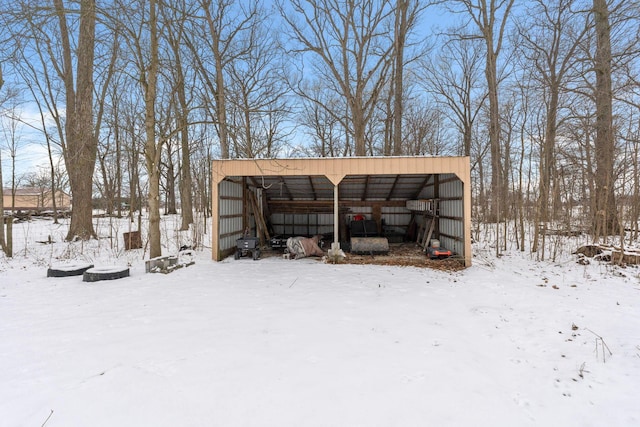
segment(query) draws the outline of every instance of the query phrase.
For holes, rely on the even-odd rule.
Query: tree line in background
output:
[[[17,0],[0,5],[0,109],[2,113],[2,147],[14,163],[19,151],[21,129],[27,129],[49,152],[48,186],[54,191],[67,181],[74,201],[68,239],[96,237],[92,222],[92,198],[98,195],[110,215],[149,209],[151,257],[160,255],[160,213],[181,213],[183,230],[194,222],[194,212],[210,213],[210,167],[212,158],[252,158],[286,156],[466,155],[472,161],[474,218],[487,222],[512,222],[519,247],[525,249],[526,222],[531,224],[531,250],[542,254],[548,229],[587,230],[595,240],[615,234],[637,240],[640,211],[640,10],[638,1],[618,0],[437,0],[282,0],[245,2],[229,0]],[[11,166],[12,188],[16,186],[15,167]]]

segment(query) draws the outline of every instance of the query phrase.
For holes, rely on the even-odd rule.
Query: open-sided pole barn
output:
[[[468,157],[347,157],[341,158],[250,159],[214,160],[212,167],[212,258],[218,261],[236,252],[236,239],[243,237],[247,231],[263,240],[268,239],[270,233],[286,236],[321,234],[331,236],[333,248],[346,241],[349,221],[356,217],[374,220],[379,230],[393,241],[394,237],[405,239],[410,235],[419,243],[427,245],[427,231],[431,225],[430,238],[434,238],[461,258],[466,266],[471,266],[471,209],[470,162]]]

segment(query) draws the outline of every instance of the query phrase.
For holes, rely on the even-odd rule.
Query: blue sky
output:
[[[39,114],[35,108],[31,108],[28,104],[23,104],[20,120],[32,125],[19,124],[16,135],[17,147],[15,161],[16,175],[18,176],[37,171],[42,168],[48,171],[49,163],[46,146],[42,133],[33,129],[32,127],[40,128]],[[419,32],[425,35],[431,34],[433,26],[443,26],[454,21],[455,17],[439,8],[432,7],[424,11],[419,26]],[[10,183],[12,171],[12,160],[8,142],[5,134],[10,126],[10,119],[4,117],[0,124],[0,148],[2,159],[3,180],[5,185]],[[56,147],[56,159],[60,156]],[[269,0],[264,4],[269,5]]]

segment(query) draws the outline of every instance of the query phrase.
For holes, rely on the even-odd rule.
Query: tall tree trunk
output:
[[[229,134],[227,125],[226,89],[224,75],[224,60],[221,49],[221,34],[218,26],[211,13],[211,2],[207,0],[204,4],[206,18],[212,40],[212,52],[214,57],[215,67],[215,94],[216,103],[215,107],[218,122],[217,124],[218,134],[220,142],[221,158],[226,159],[230,158],[229,139]]]
[[[394,86],[394,109],[393,116],[394,120],[393,131],[393,154],[397,156],[402,154],[402,142],[403,100],[404,48],[408,29],[407,20],[408,0],[398,0],[396,8],[395,35],[395,49],[394,56],[395,64],[394,69],[395,73]]]
[[[146,133],[145,154],[145,159],[149,183],[148,203],[149,207],[149,237],[150,257],[153,258],[162,255],[161,243],[160,220],[160,168],[162,147],[160,142],[156,142],[155,126],[156,122],[155,115],[155,105],[157,88],[158,62],[159,49],[158,42],[156,8],[156,0],[149,1],[150,60],[147,66],[146,79],[142,79],[145,99],[145,129]]]
[[[121,135],[119,126],[115,126],[114,132],[116,160],[116,189],[117,217],[120,218],[122,217],[122,160]],[[118,108],[114,108],[114,118],[116,123],[119,123],[119,119]]]
[[[193,210],[193,185],[191,173],[191,153],[189,141],[188,122],[188,107],[185,94],[184,76],[181,68],[181,64],[178,65],[182,83],[178,90],[178,94],[180,114],[178,119],[180,128],[181,159],[180,170],[180,189],[181,211],[182,219],[181,230],[188,230],[190,224],[194,223]]]
[[[187,128],[186,117],[182,116],[184,121],[182,125],[183,127],[181,131],[181,141],[182,161],[180,167],[180,188],[181,210],[182,219],[181,230],[188,230],[190,224],[194,223],[193,208],[193,184],[191,172],[191,153],[189,145],[188,129]]]
[[[596,169],[595,182],[596,187],[594,196],[596,212],[592,219],[592,227],[595,239],[617,232],[619,228],[614,188],[615,179],[614,170],[615,144],[613,127],[611,65],[612,60],[609,15],[607,0],[593,0],[593,8],[596,36],[596,49],[594,69],[596,74],[596,125],[595,148]]]
[[[167,160],[166,183],[166,193],[165,210],[165,214],[169,215],[169,214],[173,215],[177,214],[176,201],[176,193],[175,189],[176,183],[176,179],[173,155],[171,145],[167,143]]]
[[[167,40],[171,48],[175,62],[174,70],[175,74],[175,91],[177,100],[176,119],[180,144],[178,149],[179,187],[181,210],[181,230],[189,230],[189,225],[193,223],[193,194],[191,172],[191,151],[189,141],[188,121],[189,117],[189,107],[186,95],[186,85],[182,51],[182,45],[186,36],[184,27],[188,14],[179,6],[186,6],[186,1],[175,8],[174,12],[183,18],[174,19],[171,12],[172,30],[167,32]]]
[[[136,210],[141,210],[139,194],[138,190],[138,163],[137,165],[138,156],[136,150],[132,146],[128,153],[128,157],[129,199],[129,217],[130,221],[133,221],[133,212]]]
[[[489,221],[497,221],[503,217],[506,211],[508,188],[508,176],[505,172],[502,160],[500,114],[498,91],[499,82],[497,72],[497,60],[501,50],[507,21],[512,7],[515,0],[506,0],[498,2],[483,0],[459,0],[477,26],[486,48],[485,76],[487,83],[487,88],[489,104],[489,133],[491,176],[490,184],[491,198],[489,217]],[[498,12],[504,7],[501,18]]]
[[[112,183],[109,176],[107,161],[106,157],[108,153],[98,155],[98,162],[102,176],[103,183],[102,196],[102,203],[100,204],[100,208],[104,209],[106,214],[110,216],[113,214],[114,202],[114,197],[112,189]]]
[[[503,189],[502,157],[501,152],[499,104],[498,97],[497,63],[497,58],[492,49],[487,53],[485,74],[488,86],[489,112],[489,132],[491,175],[490,186],[491,190],[490,221],[495,221],[504,216],[502,207],[505,205],[504,195],[507,193]],[[490,48],[492,43],[487,42]]]
[[[539,195],[537,207],[536,218],[532,248],[532,252],[537,252],[539,244],[539,239],[540,233],[545,234],[549,219],[549,201],[551,181],[551,177],[555,170],[555,164],[554,157],[557,121],[558,93],[559,89],[556,85],[552,85],[550,89],[550,98],[546,117],[545,132],[545,137],[541,149],[540,162]]]
[[[95,236],[92,220],[92,180],[97,154],[97,140],[94,135],[93,120],[93,104],[94,86],[93,82],[96,12],[95,0],[80,0],[80,20],[76,60],[77,82],[74,88],[72,49],[69,31],[66,20],[67,9],[61,0],[53,0],[59,24],[62,42],[63,68],[61,72],[64,82],[67,114],[65,130],[67,146],[64,152],[64,157],[73,199],[73,205],[70,226],[66,239],[71,240],[76,238],[87,239]]]
[[[52,199],[52,203],[54,224],[59,224],[56,197],[55,197],[57,189],[55,171],[52,152],[51,147],[51,142],[48,134],[45,134],[45,138],[47,143],[47,147],[48,157],[50,169],[50,179]]]
[[[366,156],[366,125],[363,111],[359,102],[357,99],[352,99],[351,109],[352,115],[352,120],[354,135],[354,140],[355,156],[360,157]]]

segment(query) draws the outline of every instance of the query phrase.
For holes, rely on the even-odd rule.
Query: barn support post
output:
[[[334,174],[330,175],[326,175],[326,176],[334,186],[333,203],[333,232],[334,236],[331,248],[328,252],[328,256],[340,256],[341,251],[340,244],[340,222],[339,195],[339,185],[345,175],[343,174]]]
[[[338,184],[334,184],[334,205],[333,209],[334,223],[334,238],[331,247],[331,251],[340,251],[339,234],[339,188]]]

